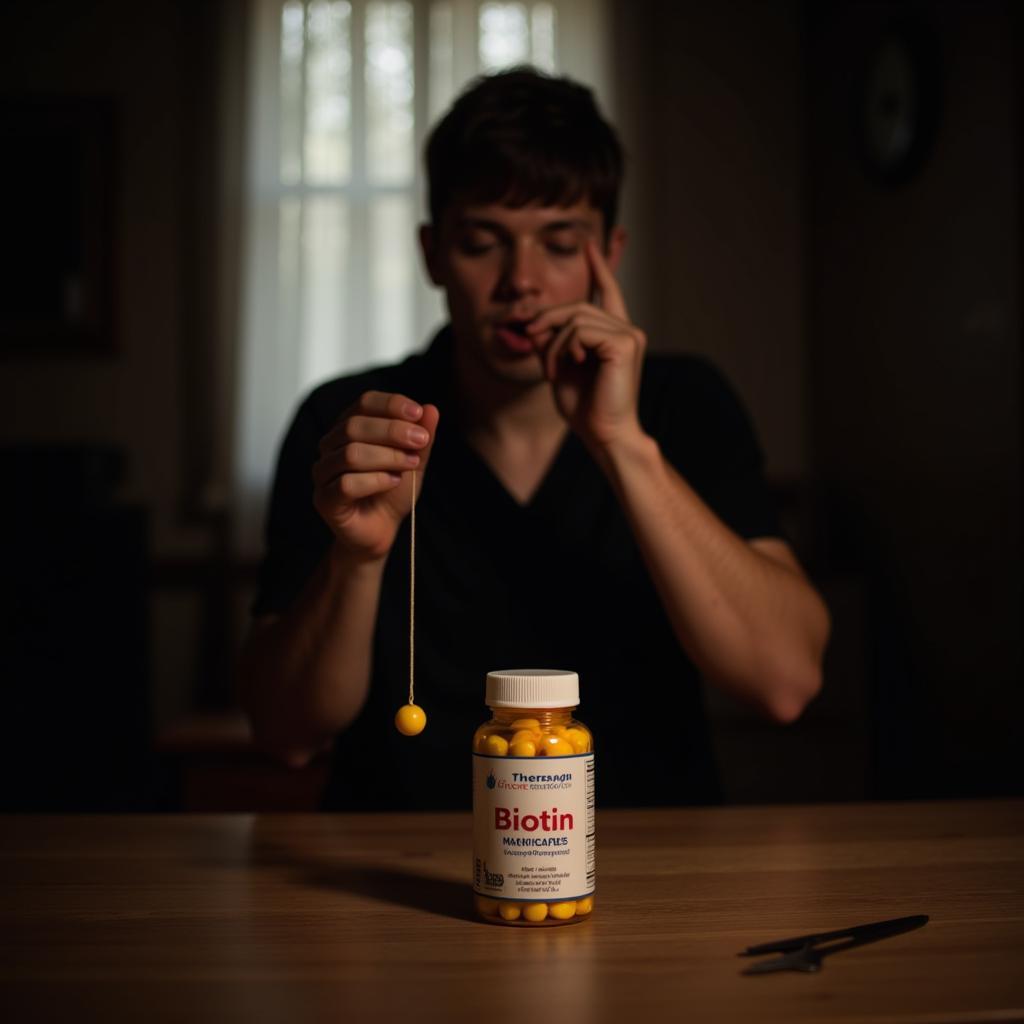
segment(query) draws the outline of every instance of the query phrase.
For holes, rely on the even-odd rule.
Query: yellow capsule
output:
[[[536,732],[540,731],[540,724],[539,720],[532,718],[517,719],[511,723],[511,729],[516,730],[530,730]]]
[[[545,903],[530,903],[525,906],[522,913],[524,918],[532,923],[536,923],[544,921],[548,915],[548,905]]]
[[[494,915],[498,912],[499,900],[476,895],[475,902],[476,907],[479,912],[486,915]]]
[[[528,758],[535,757],[537,750],[536,745],[531,738],[511,743],[509,749],[512,757]]]
[[[576,753],[580,754],[588,752],[590,745],[589,735],[584,730],[577,728],[569,728],[566,732],[565,738],[571,742]]]
[[[495,734],[487,735],[484,745],[484,753],[494,756],[504,757],[508,754],[509,746],[508,741],[499,735]]]
[[[594,900],[593,896],[588,896],[576,901],[575,911],[576,915],[585,915],[590,913],[593,909]]]
[[[558,920],[567,920],[573,917],[576,913],[576,901],[565,901],[550,904],[549,911],[551,917]]]
[[[426,715],[422,708],[411,703],[401,706],[395,716],[395,725],[399,732],[406,736],[413,736],[422,732],[426,724]]]
[[[553,727],[550,731],[555,735],[564,738],[568,738],[568,728],[564,726],[559,725]]]
[[[570,756],[576,753],[575,749],[570,741],[561,737],[548,735],[543,738],[540,749],[543,754],[550,757]]]
[[[474,735],[473,748],[476,753],[486,753],[485,745],[488,736],[500,730],[492,726],[485,725],[478,728]]]
[[[522,729],[513,734],[510,740],[510,744],[514,744],[519,742],[528,741],[536,743],[540,738],[540,733],[534,730]]]
[[[506,921],[514,921],[519,919],[522,913],[520,905],[516,903],[507,902],[499,904],[498,912],[502,919]]]

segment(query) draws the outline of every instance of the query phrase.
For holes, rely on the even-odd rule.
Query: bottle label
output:
[[[519,758],[473,754],[474,834],[474,891],[483,896],[524,901],[557,901],[578,899],[595,892],[595,818],[594,753],[554,758]]]

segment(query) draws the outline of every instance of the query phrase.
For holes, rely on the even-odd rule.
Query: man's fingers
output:
[[[362,394],[356,405],[356,411],[373,416],[402,419],[414,422],[421,418],[424,409],[420,404],[402,394],[373,391],[368,391]]]
[[[403,396],[366,393],[321,441],[321,456],[314,465],[315,504],[322,509],[335,509],[396,490],[413,470],[424,470],[428,461],[440,416],[436,406],[417,407],[417,424],[404,420],[365,415],[352,410],[365,407],[394,411],[394,400],[404,401]]]
[[[437,406],[428,404],[424,407],[422,416],[419,422],[419,426],[429,434],[429,441],[423,450],[427,455],[432,448],[437,435],[437,430],[440,418],[440,413]]]
[[[591,237],[585,241],[585,248],[600,296],[599,306],[611,315],[628,322],[628,315],[621,290],[598,245]]]
[[[598,327],[610,328],[613,323],[605,312],[587,303],[574,303],[568,305],[549,308],[532,319],[526,327],[526,331],[535,344],[542,346],[554,338],[560,329],[571,324],[582,326],[588,324]],[[629,324],[614,324],[621,329],[627,329]]]
[[[361,416],[352,416],[347,422],[347,431],[346,440],[366,442],[376,444],[392,445],[414,449],[425,447],[430,441],[430,433],[419,425],[401,420]]]
[[[551,380],[556,376],[558,362],[564,355],[571,358],[578,364],[585,362],[587,349],[596,347],[610,337],[614,337],[614,333],[602,324],[582,324],[574,320],[566,325],[554,336],[544,352],[544,358],[546,374]]]
[[[323,454],[351,440],[380,441],[381,437],[379,433],[372,436],[353,436],[349,425],[353,418],[389,420],[414,424],[423,417],[423,407],[405,395],[375,391],[367,391],[361,395],[357,401],[340,415],[335,424],[320,441],[319,450]]]
[[[402,475],[398,473],[382,472],[368,472],[364,473],[345,473],[335,481],[325,485],[321,490],[327,496],[333,494],[348,502],[355,501],[392,490],[402,482]]]
[[[422,459],[419,454],[402,449],[359,442],[350,442],[326,454],[317,461],[313,468],[314,483],[319,486],[346,472],[366,472],[373,471],[400,472],[418,467]]]
[[[558,360],[567,354],[579,365],[585,361],[588,350],[595,352],[599,359],[606,360],[621,356],[628,357],[633,349],[630,343],[631,337],[605,324],[583,324],[569,323],[559,331],[544,351],[543,356],[546,375],[552,380],[557,375]]]
[[[404,420],[354,414],[344,419],[328,432],[320,442],[320,453],[325,454],[352,442],[359,442],[413,449],[421,449],[429,443],[431,433],[421,425]]]
[[[425,470],[430,458],[437,435],[437,430],[441,414],[436,406],[427,404],[424,408],[423,414],[420,420],[420,425],[429,435],[429,442],[419,450],[420,460],[420,471]]]

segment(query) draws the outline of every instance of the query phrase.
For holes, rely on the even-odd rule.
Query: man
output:
[[[782,722],[793,721],[818,690],[829,616],[779,532],[760,476],[760,456],[747,419],[717,372],[695,357],[646,357],[644,333],[632,323],[614,276],[626,241],[616,211],[623,162],[619,143],[583,86],[520,69],[479,81],[460,98],[432,134],[427,151],[431,221],[420,233],[429,276],[446,294],[450,322],[422,356],[322,385],[302,405],[283,445],[268,522],[268,548],[252,630],[240,663],[240,690],[258,742],[297,766],[334,743],[328,807],[466,807],[470,797],[468,753],[472,730],[484,718],[483,681],[488,669],[515,667],[572,668],[581,674],[581,713],[596,735],[602,804],[710,802],[718,796],[698,675]],[[409,530],[413,470],[417,471],[416,693],[430,720],[416,739],[400,737],[390,722],[408,695]]]

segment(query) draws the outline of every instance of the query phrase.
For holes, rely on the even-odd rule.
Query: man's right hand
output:
[[[370,560],[383,558],[391,548],[402,520],[410,512],[412,491],[411,470],[419,470],[418,491],[436,434],[440,411],[433,405],[422,406],[402,395],[368,391],[357,402],[342,413],[334,427],[320,440],[320,457],[313,467],[314,505],[339,542],[355,557]]]

